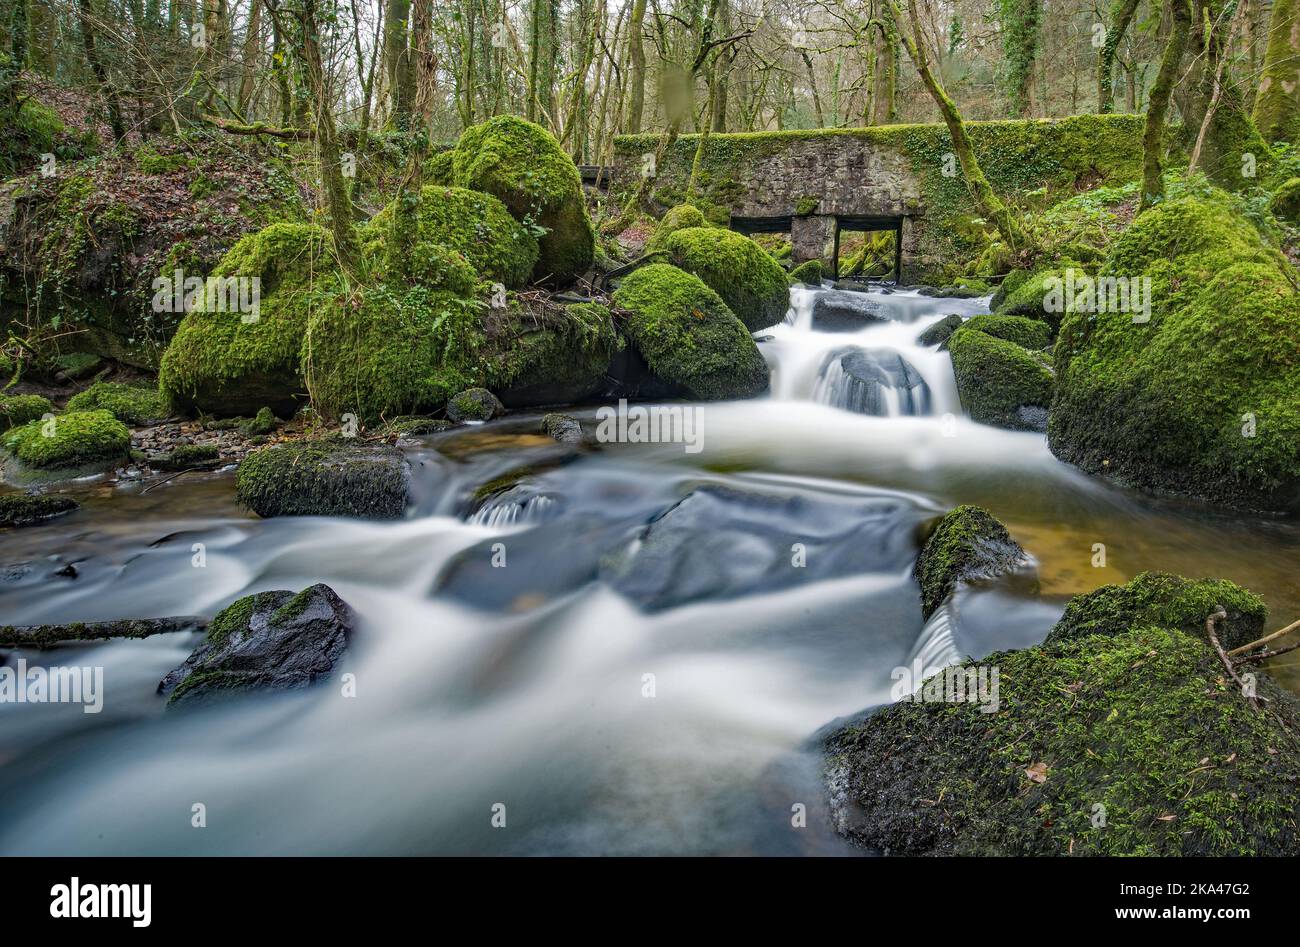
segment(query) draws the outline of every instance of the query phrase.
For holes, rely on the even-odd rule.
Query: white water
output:
[[[890,699],[891,670],[921,656],[929,667],[955,660],[964,648],[1018,647],[1043,637],[1059,607],[1000,593],[986,605],[962,603],[963,617],[984,614],[975,645],[955,637],[947,608],[923,627],[912,569],[919,526],[957,502],[982,502],[1021,517],[1076,529],[1083,563],[1097,534],[1157,516],[1053,460],[1041,436],[984,428],[961,417],[946,353],[916,347],[914,337],[943,313],[978,311],[981,303],[873,294],[897,319],[856,333],[813,333],[807,290],[795,289],[791,316],[761,346],[773,369],[773,397],[702,406],[704,452],[687,456],[679,445],[615,445],[554,467],[554,448],[431,453],[416,468],[425,495],[413,519],[387,524],[330,519],[255,520],[233,506],[230,477],[182,478],[147,494],[122,489],[49,526],[0,534],[0,613],[12,624],[213,612],[249,592],[327,582],[354,607],[361,621],[343,670],[356,675],[357,697],[344,697],[337,683],[182,713],[164,712],[153,687],[194,646],[198,636],[185,634],[24,655],[31,661],[103,665],[108,692],[102,715],[69,706],[0,705],[0,853],[850,853],[825,820],[815,734],[832,721]],[[704,484],[775,498],[776,507],[703,504],[716,517],[675,547],[669,590],[726,581],[739,592],[640,609],[610,579],[610,561],[635,549],[643,529]],[[865,417],[811,401],[826,354],[845,345],[895,349],[921,372],[934,396],[927,417]],[[517,488],[469,514],[472,488],[529,462],[539,465]],[[1176,528],[1146,530],[1170,548],[1149,547],[1140,567],[1158,568],[1185,543]],[[804,573],[786,567],[795,538],[810,549]],[[855,565],[843,574],[817,571],[838,556]],[[795,804],[808,807],[807,829],[790,826]],[[488,565],[497,542],[509,553],[504,569]],[[205,543],[208,564],[193,568],[192,544]],[[52,576],[61,564],[76,560],[76,580]],[[191,825],[194,805],[206,806],[207,828]],[[431,451],[469,435],[428,438]],[[505,805],[506,827],[491,825],[496,805]],[[1230,544],[1218,523],[1203,533]]]

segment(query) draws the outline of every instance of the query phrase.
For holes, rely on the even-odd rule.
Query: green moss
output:
[[[0,397],[0,431],[5,431],[41,417],[47,413],[53,412],[53,406],[47,398],[39,395],[12,395]]]
[[[130,431],[110,413],[104,410],[70,412],[50,419],[32,421],[7,433],[3,441],[5,450],[29,467],[40,469],[74,468],[96,463],[120,460],[127,457],[130,444]]]
[[[1026,349],[1044,349],[1050,344],[1052,332],[1050,326],[1041,321],[1027,317],[980,314],[972,317],[964,323],[964,329],[981,331],[990,336],[1012,342]]]
[[[682,386],[692,397],[704,400],[751,397],[766,389],[768,376],[766,364],[748,331],[717,294],[695,276],[666,264],[653,264],[634,271],[623,282],[613,297],[616,306],[630,311],[624,331],[655,374],[666,382]]]
[[[1260,694],[1270,698],[1269,712],[1255,711],[1225,677],[1215,655],[1201,642],[1177,630],[1138,625],[1112,637],[1096,636],[987,657],[978,664],[999,669],[999,712],[983,714],[974,703],[904,702],[873,715],[864,725],[836,733],[828,743],[828,774],[856,807],[854,835],[867,844],[901,854],[1036,855],[1280,855],[1293,853],[1300,841],[1294,786],[1300,778],[1296,699],[1260,676]]]
[[[1055,454],[1092,472],[1104,472],[1141,487],[1188,492],[1240,505],[1278,509],[1300,507],[1300,303],[1295,271],[1224,195],[1169,200],[1142,214],[1113,246],[1101,275],[1150,279],[1150,322],[1134,323],[1130,312],[1066,312],[1055,351],[1058,383],[1048,436]]]
[[[932,346],[939,345],[948,340],[955,331],[963,325],[963,318],[957,314],[951,314],[932,324],[917,337],[917,344],[925,346]]]
[[[162,153],[153,144],[147,143],[137,148],[135,154],[136,163],[140,170],[147,174],[167,174],[189,166],[191,160],[188,155],[180,151]]]
[[[403,289],[377,284],[337,298],[311,313],[303,346],[304,371],[315,409],[327,418],[352,413],[368,424],[389,417],[438,411],[455,393],[482,383],[490,368],[486,351],[486,336],[480,319],[486,305],[449,292],[418,286]]]
[[[424,180],[426,184],[440,186],[452,186],[454,182],[454,153],[451,149],[437,152],[424,163]]]
[[[820,203],[820,197],[814,196],[806,196],[801,198],[796,202],[794,214],[801,217],[812,215],[817,209]]]
[[[207,465],[211,464],[219,459],[219,450],[215,444],[180,444],[173,448],[164,463],[159,464],[162,468],[177,470]]]
[[[671,262],[680,269],[694,274],[719,295],[735,315],[753,332],[775,325],[783,319],[789,306],[789,285],[785,274],[778,264],[751,239],[733,231],[714,228],[685,228],[672,233],[665,244]]]
[[[1279,218],[1293,225],[1300,225],[1300,177],[1292,177],[1279,186],[1274,192],[1270,201],[1270,211]]]
[[[1000,522],[984,509],[970,505],[962,505],[953,509],[939,520],[927,539],[916,561],[914,573],[921,591],[923,618],[928,619],[953,590],[958,582],[981,578],[993,578],[1016,567],[1024,557],[1024,553]]]
[[[1216,633],[1225,649],[1231,650],[1263,636],[1268,609],[1258,596],[1226,580],[1190,580],[1176,575],[1145,572],[1123,585],[1108,585],[1072,599],[1045,641],[1048,645],[1095,635],[1116,636],[1132,627],[1150,625],[1178,629],[1193,637],[1204,637],[1207,617],[1222,605],[1228,618],[1217,625]]]
[[[655,231],[646,242],[644,249],[645,254],[666,250],[667,239],[676,231],[689,228],[707,227],[708,223],[703,214],[697,207],[687,204],[682,204],[668,210],[661,219]]]
[[[819,285],[824,279],[828,278],[825,265],[820,260],[814,259],[805,262],[794,268],[790,273],[788,278],[791,283],[803,283],[811,285]]]
[[[279,600],[281,592],[261,592],[241,598],[225,608],[212,619],[206,633],[206,639],[209,644],[218,645],[225,643],[233,635],[246,633],[253,614],[258,610],[271,607]]]
[[[531,232],[513,218],[503,203],[491,195],[460,188],[429,185],[422,189],[418,217],[418,239],[405,273],[385,275],[392,281],[403,279],[419,280],[432,289],[442,288],[464,294],[475,278],[501,282],[510,288],[524,285],[538,258],[538,244]],[[395,209],[390,203],[362,229],[362,239],[371,254],[382,261],[383,244],[389,239]]]
[[[185,316],[162,360],[159,387],[174,410],[185,412],[201,411],[220,416],[248,415],[269,404],[291,414],[295,395],[305,390],[299,360],[310,311],[325,305],[340,285],[329,234],[317,225],[280,223],[244,237],[222,258],[213,276],[260,278],[260,299],[256,320],[246,319],[249,314],[229,311],[208,312],[199,307]]]
[[[498,399],[486,388],[476,387],[458,393],[450,399],[447,405],[448,417],[455,421],[488,421],[498,416],[501,407]]]
[[[236,477],[237,498],[260,516],[328,515],[381,519],[400,519],[408,502],[407,476],[400,452],[392,448],[369,445],[338,437],[294,442],[262,449],[243,459]]]
[[[1062,271],[1055,269],[1045,269],[1016,278],[1010,289],[1006,289],[1006,282],[1011,282],[1011,276],[1004,283],[1004,292],[994,308],[994,314],[1002,316],[1017,316],[1049,323],[1054,329],[1059,326],[1062,316],[1060,312],[1049,311],[1047,304],[1052,280],[1064,280]]]
[[[79,504],[70,497],[55,495],[4,494],[0,496],[0,527],[18,527],[34,525],[51,518],[77,509]]]
[[[961,401],[974,421],[1014,429],[1041,429],[1035,418],[1020,410],[1024,408],[1048,409],[1053,397],[1053,375],[1041,361],[1019,345],[963,326],[952,335],[948,343]]]
[[[253,436],[270,434],[279,426],[279,422],[275,415],[270,408],[265,406],[260,408],[254,417],[247,422],[239,426],[240,433],[246,436]]]
[[[99,409],[106,410],[126,425],[139,426],[168,417],[169,412],[166,400],[157,389],[112,382],[97,382],[89,388],[73,396],[67,403],[67,411],[81,411]]]
[[[546,230],[540,239],[540,254],[533,272],[535,279],[550,278],[563,283],[591,267],[596,237],[586,210],[578,169],[552,134],[540,126],[513,116],[499,116],[464,130],[452,156],[456,185],[494,195],[503,201],[518,221]]]

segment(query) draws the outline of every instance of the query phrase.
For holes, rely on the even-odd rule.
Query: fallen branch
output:
[[[232,121],[208,114],[203,114],[199,116],[206,122],[230,134],[255,136],[262,135],[293,140],[310,140],[314,137],[312,131],[295,128],[279,128],[260,122],[245,124]]]
[[[91,641],[127,638],[139,639],[158,634],[186,630],[201,630],[207,627],[209,619],[195,616],[175,616],[152,619],[126,619],[113,621],[23,626],[0,626],[0,646],[44,649],[66,641]]]
[[[1245,653],[1257,647],[1264,645],[1293,631],[1300,630],[1300,619],[1283,628],[1268,635],[1227,652],[1230,657]]]
[[[1266,651],[1253,655],[1249,655],[1233,659],[1234,665],[1240,665],[1252,662],[1266,660],[1300,649],[1300,642],[1286,647],[1270,651]]]
[[[1231,660],[1222,647],[1215,630],[1215,622],[1227,619],[1226,610],[1220,605],[1206,618],[1206,631],[1209,641],[1222,663],[1231,679],[1237,684],[1243,695],[1247,695],[1247,699],[1252,708],[1258,711],[1260,707],[1259,703],[1253,695],[1249,695],[1246,685],[1237,673]]]

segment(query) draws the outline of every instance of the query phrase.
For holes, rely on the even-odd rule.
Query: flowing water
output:
[[[826,825],[815,735],[833,721],[890,699],[891,671],[919,656],[929,666],[1041,640],[1069,596],[1150,569],[1233,578],[1265,596],[1277,625],[1300,614],[1300,530],[1294,524],[1134,494],[1083,475],[1051,457],[1042,435],[995,430],[963,419],[946,352],[915,345],[916,335],[946,314],[986,312],[988,302],[929,299],[907,291],[856,294],[795,288],[787,322],[759,335],[773,374],[771,397],[698,406],[702,451],[688,453],[680,443],[611,443],[577,452],[537,436],[534,417],[428,437],[411,457],[419,499],[411,517],[393,524],[319,518],[257,520],[235,505],[231,472],[186,476],[151,489],[89,482],[76,488],[83,510],[39,528],[0,533],[0,621],[14,624],[210,613],[251,592],[327,582],[358,612],[359,629],[342,670],[355,675],[355,697],[334,682],[300,693],[255,696],[187,712],[165,712],[154,687],[196,644],[195,632],[10,655],[33,663],[103,667],[106,697],[98,715],[72,705],[0,704],[0,853],[854,853]],[[911,570],[923,524],[962,501],[989,507],[1034,557],[1037,573],[966,595],[924,626]],[[815,317],[818,293],[884,320],[822,332]],[[478,505],[474,488],[515,472],[512,485]],[[594,408],[574,411],[590,434],[598,422]],[[1295,687],[1300,679],[1285,665],[1274,671]],[[1106,566],[1094,567],[1096,543],[1105,544]],[[207,827],[191,824],[201,803]]]

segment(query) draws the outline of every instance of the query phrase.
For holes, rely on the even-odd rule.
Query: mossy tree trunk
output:
[[[1006,86],[1009,108],[1012,114],[1019,117],[1028,116],[1031,104],[1030,88],[1032,83],[1037,52],[1043,0],[1000,0],[1000,22],[1004,55],[1007,63]],[[917,41],[922,42],[923,38],[918,35]]]
[[[1253,121],[1266,142],[1286,141],[1295,143],[1300,135],[1300,0],[1274,0],[1261,77],[1253,108]]]
[[[1143,186],[1139,213],[1160,200],[1164,196],[1163,173],[1163,138],[1170,99],[1188,37],[1191,23],[1191,10],[1188,0],[1172,0],[1172,18],[1170,31],[1162,57],[1159,72],[1150,93],[1143,136]]]
[[[984,216],[993,223],[1007,246],[1012,252],[1032,256],[1035,250],[1019,219],[994,192],[979,164],[959,110],[943,88],[930,68],[916,0],[908,0],[909,30],[904,24],[903,15],[896,0],[889,0],[889,7],[905,46],[927,89],[938,106],[951,137],[955,154],[974,202]]]
[[[389,122],[396,130],[405,131],[409,126],[410,108],[408,32],[407,26],[410,8],[410,0],[388,0],[384,31],[384,72],[390,99]]]
[[[625,131],[630,134],[637,134],[641,130],[644,102],[646,68],[643,31],[646,8],[646,0],[633,0],[630,16],[628,40],[629,46],[628,110]]]
[[[1137,9],[1139,0],[1115,0],[1111,7],[1110,14],[1102,47],[1098,50],[1097,92],[1098,112],[1103,114],[1113,112],[1114,108],[1113,77],[1114,65],[1119,45],[1127,31]]]
[[[430,149],[430,135],[436,80],[437,59],[433,44],[433,0],[414,0],[410,11],[411,27],[411,52],[414,87],[412,106],[412,128],[415,139],[394,206],[392,229],[387,247],[386,270],[391,278],[399,278],[407,272],[418,237],[420,200],[423,183],[423,168]]]
[[[21,70],[26,67],[28,59],[28,44],[30,17],[28,0],[12,0],[10,28],[11,52],[16,70]]]

